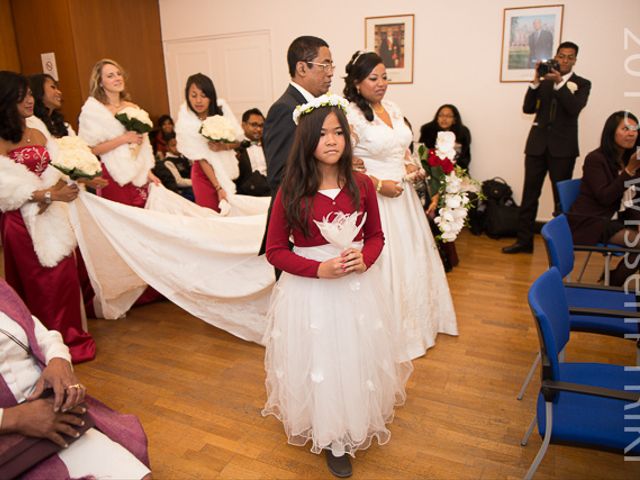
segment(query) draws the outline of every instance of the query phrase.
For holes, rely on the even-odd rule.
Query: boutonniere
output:
[[[577,84],[571,81],[568,81],[566,84],[567,87],[573,95],[578,89],[578,88]]]

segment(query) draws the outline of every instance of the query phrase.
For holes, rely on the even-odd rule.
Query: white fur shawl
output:
[[[188,107],[184,102],[180,108],[177,121],[175,126],[178,148],[181,153],[191,160],[206,160],[213,168],[220,184],[227,194],[233,194],[237,191],[233,180],[239,177],[238,161],[234,151],[213,152],[208,147],[208,140],[198,132],[203,122]],[[223,110],[224,117],[235,127],[237,139],[242,135],[242,130],[231,110],[224,100],[219,99],[218,104]]]
[[[0,210],[5,212],[20,209],[24,221],[33,243],[35,252],[41,265],[45,267],[52,267],[56,265],[73,251],[77,245],[75,236],[68,218],[68,205],[63,202],[53,202],[45,212],[39,215],[37,203],[29,201],[34,191],[46,189],[56,184],[61,177],[60,172],[50,165],[39,177],[23,165],[16,162],[5,156],[0,155]],[[50,142],[47,146],[51,156],[55,156],[57,149],[55,142]]]
[[[106,166],[109,173],[116,182],[121,186],[132,183],[136,186],[142,186],[148,183],[148,174],[154,165],[153,152],[147,134],[145,134],[141,145],[138,151],[137,156],[133,157],[133,153],[128,144],[121,145],[110,151],[101,155],[101,160]],[[125,128],[105,106],[93,97],[89,97],[83,106],[79,118],[79,130],[78,135],[90,145],[94,146],[126,133]]]

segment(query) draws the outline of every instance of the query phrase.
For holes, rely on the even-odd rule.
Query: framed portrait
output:
[[[549,5],[545,6],[539,6],[504,9],[503,24],[500,82],[530,82],[534,76],[534,69],[537,62],[553,58],[562,38],[563,5]]]
[[[372,17],[365,17],[365,50],[374,51],[381,57],[386,68],[389,82],[393,84],[413,83],[414,14],[408,14],[404,15]]]

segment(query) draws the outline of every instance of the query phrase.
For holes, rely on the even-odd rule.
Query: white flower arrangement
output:
[[[136,106],[129,106],[117,112],[115,116],[125,127],[129,131],[134,131],[140,134],[149,132],[154,127],[148,113],[144,110]]]
[[[234,127],[228,119],[220,115],[215,115],[206,118],[203,122],[199,131],[199,133],[210,141],[214,142],[233,143],[236,139],[236,132]]]
[[[350,214],[346,214],[342,212],[332,212],[320,221],[313,220],[318,227],[322,235],[329,243],[342,249],[348,248],[351,244],[356,236],[363,226],[366,220],[366,212],[363,214],[356,212]],[[362,219],[359,226],[357,224],[357,219],[362,214]]]
[[[568,81],[566,84],[567,87],[572,94],[576,94],[575,93],[578,89],[578,88],[577,84],[571,81]]]
[[[344,98],[338,95],[328,93],[318,97],[307,103],[297,106],[293,112],[293,120],[296,125],[298,125],[300,117],[309,113],[318,108],[325,107],[339,107],[346,113],[349,102]]]
[[[80,178],[92,178],[101,174],[101,165],[97,158],[91,151],[90,147],[78,136],[66,136],[56,140],[59,150],[58,154],[52,164],[56,168],[64,173],[74,180]]]
[[[445,185],[440,198],[438,214],[434,221],[438,226],[441,233],[440,237],[443,242],[453,242],[457,237],[465,225],[469,209],[472,207],[468,193],[480,193],[480,184],[468,176],[461,167],[457,167],[454,171],[445,176]]]
[[[455,163],[455,158],[457,154],[455,149],[456,137],[454,132],[448,131],[440,131],[437,133],[436,146],[436,155],[441,159],[447,158]]]

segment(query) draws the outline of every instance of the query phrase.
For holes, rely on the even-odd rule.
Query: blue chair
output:
[[[638,340],[638,346],[636,363],[640,365],[640,315],[637,310],[638,301],[635,294],[627,293],[621,288],[582,284],[562,283],[567,303],[570,307],[570,330],[607,335]],[[571,231],[565,215],[561,214],[550,221],[543,227],[541,234],[545,242],[550,269],[555,266],[563,279],[569,277],[574,267],[574,250]],[[539,352],[517,396],[518,400],[522,399],[525,391],[533,376],[540,360]],[[623,250],[640,253],[640,250],[625,249]],[[637,318],[636,322],[629,321],[630,318]]]
[[[617,248],[625,248],[620,245],[599,243],[595,246],[577,245],[574,247],[575,251],[587,251],[588,255],[576,280],[580,282],[583,276],[589,261],[594,252],[602,253],[604,257],[604,285],[608,286],[610,282],[611,261],[613,256],[620,256],[624,254],[616,251]],[[571,207],[579,195],[581,184],[581,179],[571,179],[557,182],[556,187],[561,208],[564,214],[568,215]],[[607,222],[611,219],[602,218],[602,222]]]
[[[536,323],[542,356],[542,382],[537,404],[537,426],[543,442],[525,477],[527,480],[533,477],[545,454],[550,443],[565,443],[615,451],[629,455],[640,455],[640,418],[637,414],[640,407],[633,402],[640,402],[640,369],[597,363],[569,363],[560,361],[560,355],[570,338],[570,316],[561,275],[557,268],[553,267],[538,278],[529,290],[528,301]],[[527,444],[532,428],[527,431],[522,446]]]

